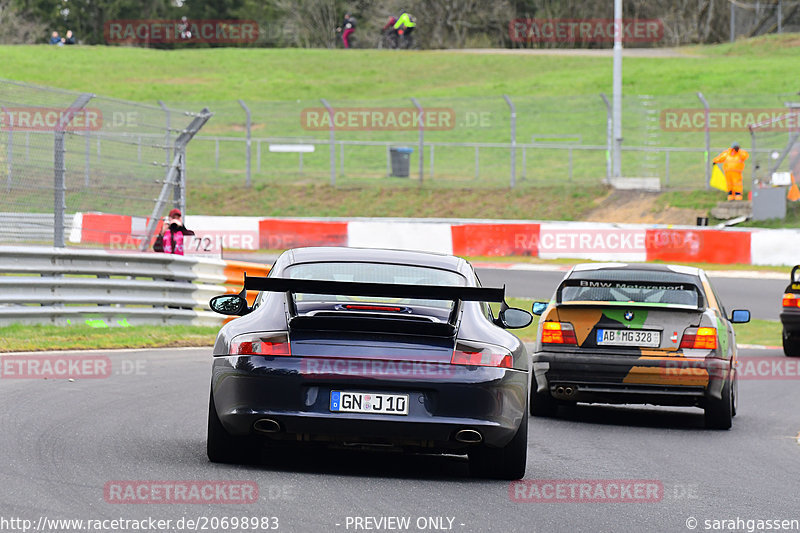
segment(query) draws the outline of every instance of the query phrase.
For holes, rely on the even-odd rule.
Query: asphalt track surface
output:
[[[639,407],[579,406],[563,411],[559,419],[531,418],[526,479],[540,484],[547,480],[645,480],[662,486],[656,501],[541,503],[512,501],[509,482],[470,479],[465,458],[392,454],[379,452],[297,450],[291,453],[264,455],[254,464],[235,466],[210,464],[205,457],[205,435],[211,360],[209,348],[83,352],[76,355],[108,355],[112,372],[106,379],[0,379],[0,443],[3,465],[0,471],[0,520],[27,519],[36,525],[40,519],[171,519],[173,525],[164,531],[182,531],[175,526],[179,518],[278,517],[279,531],[304,532],[389,531],[539,532],[552,531],[587,531],[596,532],[748,530],[748,520],[800,519],[797,497],[800,462],[800,388],[797,375],[790,379],[767,379],[778,371],[740,381],[739,412],[730,431],[705,430],[700,409]],[[247,504],[123,504],[106,502],[103,489],[109,481],[246,480],[258,484],[258,502]],[[409,529],[377,528],[365,517],[409,517]],[[779,350],[741,350],[743,363],[762,356],[785,365],[787,360]],[[721,527],[705,520],[738,520],[740,527]],[[208,531],[233,531],[208,522]],[[4,530],[22,530],[6,521]],[[74,531],[64,526],[47,531]]]

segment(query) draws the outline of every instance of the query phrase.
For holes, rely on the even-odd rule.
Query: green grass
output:
[[[174,50],[170,51],[125,47],[85,46],[62,48],[43,45],[0,46],[3,63],[3,77],[138,101],[175,100],[187,101],[320,99],[364,99],[433,96],[455,97],[512,94],[556,96],[597,93],[610,90],[612,58],[514,54],[475,54],[446,51],[401,52],[380,50],[353,50],[218,48]],[[797,35],[763,37],[735,44],[685,47],[681,58],[625,58],[624,63],[624,92],[657,95],[690,93],[702,89],[704,93],[745,94],[796,92],[796,81],[785,75],[787,62],[800,58]]]
[[[302,110],[321,106],[320,97],[335,106],[374,107],[411,107],[410,96],[418,97],[425,107],[445,107],[455,111],[454,129],[425,132],[426,141],[456,143],[509,141],[509,110],[501,95],[511,94],[517,108],[517,139],[520,144],[542,135],[581,135],[581,144],[604,146],[606,110],[598,94],[611,92],[611,57],[467,53],[455,51],[416,51],[214,48],[165,51],[141,48],[92,46],[62,47],[32,46],[0,46],[2,77],[153,104],[162,99],[173,107],[195,110],[207,105],[216,114],[200,134],[243,138],[244,113],[235,100],[244,99],[253,111],[253,137],[287,136],[327,140],[327,132],[304,129],[300,119]],[[329,180],[329,152],[324,144],[305,156],[300,173],[297,154],[271,154],[263,144],[260,165],[253,153],[253,185],[246,203],[232,198],[230,191],[243,192],[245,160],[243,143],[221,143],[219,169],[215,164],[215,142],[197,138],[188,147],[189,205],[193,212],[236,214],[257,204],[259,216],[358,216],[354,211],[399,216],[427,216],[440,197],[416,192],[416,180],[387,179],[385,146],[346,146],[344,163],[338,160],[337,190],[318,187]],[[713,46],[691,46],[678,50],[682,57],[624,58],[623,135],[628,146],[647,138],[653,125],[649,112],[672,108],[699,108],[695,91],[702,90],[714,108],[779,107],[797,90],[793,79],[786,75],[786,65],[800,58],[797,35],[788,34]],[[605,173],[605,150],[574,151],[570,176],[567,151],[545,148],[527,149],[525,164],[517,154],[517,185],[528,198],[548,195],[538,187],[562,186],[576,191],[575,201],[534,202],[529,213],[513,194],[507,212],[498,207],[507,198],[511,161],[505,149],[481,148],[477,173],[474,147],[436,146],[433,172],[430,148],[425,153],[425,189],[447,189],[471,208],[470,217],[578,220]],[[704,188],[705,164],[703,153],[671,153],[669,187],[689,189]],[[417,131],[339,131],[337,140],[389,142],[416,147]],[[625,151],[622,156],[625,174],[636,176],[654,172],[665,180],[667,162],[662,154],[649,158],[643,153]],[[670,132],[658,128],[657,145],[702,148],[703,132]],[[715,196],[702,190],[694,196],[676,191],[663,205],[706,206]],[[712,132],[712,147],[728,146],[733,138],[748,141],[746,133]],[[277,186],[315,184],[304,203]],[[96,198],[86,195],[80,210],[113,210],[92,203]],[[142,206],[116,204],[117,210],[145,214]],[[76,151],[67,166],[83,169]],[[383,191],[392,188],[392,203],[387,211]],[[412,179],[417,176],[418,154],[411,157]],[[361,194],[362,208],[350,189],[373,189]],[[13,160],[26,159],[22,145]],[[114,153],[119,147],[107,145],[102,153]],[[32,104],[41,95],[29,91]],[[651,104],[638,95],[654,96]],[[777,226],[796,224],[795,218]],[[151,116],[145,122],[160,120]]]
[[[177,347],[194,346],[212,346],[217,332],[219,328],[208,326],[189,326],[173,325],[168,327],[158,326],[137,326],[122,328],[96,328],[84,325],[63,326],[45,325],[12,325],[0,328],[0,352],[62,350]]]
[[[328,185],[310,184],[302,186],[257,184],[250,191],[241,186],[228,186],[223,190],[207,185],[199,185],[189,188],[188,205],[206,215],[230,215],[234,207],[237,215],[269,216],[380,217],[418,217],[512,219],[549,219],[570,220],[593,207],[592,201],[606,191],[602,186],[579,188],[560,186],[506,190],[461,189],[456,195],[451,189],[419,188],[414,182],[399,188],[395,187],[385,190],[377,188],[332,188]]]

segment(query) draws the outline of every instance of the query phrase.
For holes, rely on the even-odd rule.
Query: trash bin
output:
[[[396,177],[409,177],[410,161],[410,154],[413,153],[413,149],[406,147],[390,147],[391,165],[391,176]]]

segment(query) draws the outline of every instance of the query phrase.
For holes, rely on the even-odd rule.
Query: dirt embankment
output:
[[[698,217],[707,216],[707,211],[700,209],[679,208],[670,206],[662,207],[659,203],[659,193],[652,193],[637,191],[615,191],[595,200],[596,207],[584,213],[580,220],[596,222],[667,224],[684,225],[695,225]]]

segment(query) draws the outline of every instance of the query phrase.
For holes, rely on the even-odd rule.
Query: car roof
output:
[[[702,278],[704,274],[703,270],[699,268],[681,265],[642,263],[583,263],[575,265],[568,275],[568,277],[580,277],[581,273],[598,272],[604,271],[610,273],[623,270],[634,271],[639,271],[669,274],[682,274]]]
[[[306,247],[292,249],[285,252],[288,256],[286,266],[294,264],[313,262],[355,262],[359,261],[431,267],[463,273],[467,273],[470,269],[469,265],[464,259],[450,255],[427,252],[370,248],[332,247]]]

